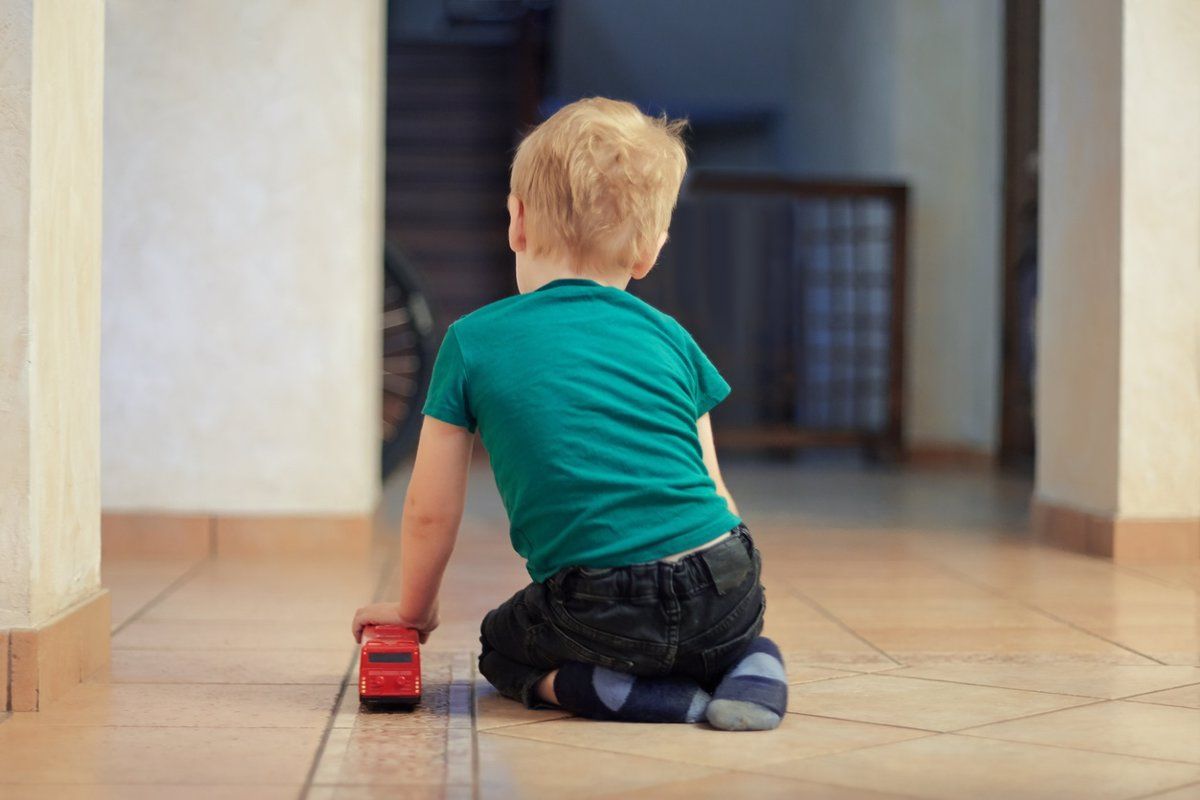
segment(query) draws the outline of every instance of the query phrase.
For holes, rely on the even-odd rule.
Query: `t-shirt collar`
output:
[[[547,289],[556,288],[562,286],[583,286],[602,287],[605,285],[593,280],[584,278],[561,278],[550,281],[534,291],[539,292]]]

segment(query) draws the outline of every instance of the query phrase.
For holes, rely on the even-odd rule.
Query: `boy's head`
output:
[[[687,164],[681,133],[687,121],[648,117],[631,103],[595,97],[570,103],[534,129],[519,145],[512,166],[509,208],[511,216],[510,243],[518,256],[518,280],[523,258],[567,264],[579,275],[641,277],[651,268],[663,243]]]

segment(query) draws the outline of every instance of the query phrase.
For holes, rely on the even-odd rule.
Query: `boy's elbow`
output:
[[[443,511],[428,509],[414,509],[405,513],[405,521],[417,529],[424,531],[436,531],[458,527],[459,516]]]
[[[432,531],[449,528],[456,528],[462,514],[447,509],[441,505],[427,505],[409,496],[405,502],[403,519],[405,523],[423,531]]]

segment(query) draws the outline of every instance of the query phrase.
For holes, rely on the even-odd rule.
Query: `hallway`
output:
[[[426,702],[414,713],[372,714],[358,710],[350,616],[358,603],[395,595],[393,538],[403,497],[403,479],[390,483],[379,516],[379,538],[371,559],[105,559],[103,578],[113,597],[113,665],[38,714],[14,714],[0,724],[0,794],[6,798],[75,797],[430,798],[591,797],[600,785],[608,797],[1045,798],[1195,798],[1200,788],[1200,566],[1122,565],[1032,545],[1023,533],[1028,484],[984,472],[885,471],[730,464],[727,477],[764,555],[769,632],[784,648],[792,684],[789,716],[776,732],[726,735],[699,726],[642,726],[574,720],[552,711],[526,711],[499,697],[474,674],[478,618],[526,580],[507,544],[502,511],[488,472],[476,469],[461,539],[442,594],[442,625],[425,649]]]

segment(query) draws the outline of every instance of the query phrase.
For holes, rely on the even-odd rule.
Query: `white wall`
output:
[[[102,400],[103,503],[106,509],[222,513],[352,514],[370,511],[378,494],[379,310],[382,160],[382,2],[271,0],[109,0],[107,24]]]
[[[775,104],[782,112],[779,142],[708,154],[715,165],[775,169],[832,177],[898,179],[912,188],[906,422],[910,442],[993,450],[997,443],[1000,333],[1000,234],[1002,199],[1002,63],[1003,9],[1000,0],[747,0],[675,0],[645,4],[632,0],[577,0],[561,5],[556,75],[559,92],[612,94],[636,99]]]

